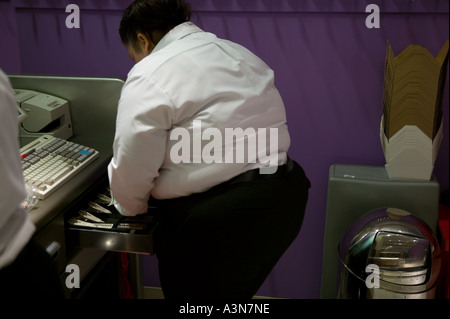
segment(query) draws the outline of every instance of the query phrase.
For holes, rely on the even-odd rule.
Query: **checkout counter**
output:
[[[9,79],[15,90],[28,90],[40,92],[66,100],[69,104],[70,114],[65,116],[64,121],[57,122],[56,126],[61,125],[67,126],[62,130],[66,135],[68,129],[72,131],[67,140],[93,148],[99,152],[98,157],[50,195],[37,203],[29,213],[36,226],[35,238],[53,257],[57,266],[65,292],[66,298],[73,299],[102,294],[109,297],[123,298],[121,280],[122,272],[121,261],[125,252],[128,259],[128,278],[131,288],[131,294],[136,298],[141,298],[143,285],[142,264],[142,254],[153,255],[152,236],[155,225],[150,215],[146,221],[146,226],[142,232],[117,231],[116,229],[92,229],[72,225],[67,222],[97,196],[108,187],[107,166],[112,156],[112,147],[114,136],[117,105],[124,82],[120,79],[10,75]],[[78,265],[80,272],[80,288],[66,288],[65,281],[67,276],[66,267],[71,264]],[[42,133],[31,133],[20,128],[21,146],[25,145]],[[51,130],[58,131],[58,127],[53,126]]]

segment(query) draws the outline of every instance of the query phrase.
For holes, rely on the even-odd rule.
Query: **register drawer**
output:
[[[99,188],[89,193],[80,204],[70,210],[65,216],[66,240],[67,244],[73,247],[86,248],[94,248],[109,251],[154,255],[153,242],[153,233],[157,225],[151,211],[146,214],[133,217],[123,216],[111,205],[104,200],[98,200],[103,199],[109,195],[107,188]]]
[[[142,254],[153,255],[153,230],[142,234],[123,233],[112,230],[110,231],[91,229],[83,229],[75,227],[67,229],[68,240],[69,244],[75,247],[88,248],[95,248],[109,251],[124,252]]]

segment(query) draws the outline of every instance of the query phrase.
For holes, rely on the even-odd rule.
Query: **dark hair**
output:
[[[154,42],[152,36],[152,32],[156,31],[164,35],[174,27],[180,24],[190,20],[191,12],[190,5],[183,0],[136,0],[125,10],[120,25],[119,32],[122,42],[126,45],[131,44],[136,47],[137,41],[137,33],[140,32],[146,35]]]

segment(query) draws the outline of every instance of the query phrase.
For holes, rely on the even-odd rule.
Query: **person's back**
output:
[[[124,113],[155,125],[168,126],[170,138],[166,145],[164,161],[151,193],[154,198],[165,199],[188,195],[206,190],[248,170],[270,166],[277,166],[286,163],[286,155],[290,142],[283,102],[274,84],[274,75],[272,70],[260,59],[244,47],[203,31],[188,21],[172,29],[158,44],[151,54],[137,64],[130,72],[123,91],[124,99],[129,94],[141,94],[140,99],[145,106],[145,111],[129,106]],[[191,152],[187,154],[181,154],[182,163],[174,163],[174,150],[181,138],[174,133],[181,128],[188,132]],[[269,129],[258,135],[258,128],[271,128],[276,130],[277,142],[269,152]],[[157,105],[153,94],[157,94],[170,110],[164,113],[158,112],[157,107],[161,109],[161,101]],[[232,131],[241,139],[231,139],[231,146],[224,137]],[[214,138],[213,143],[216,147],[208,152],[203,152],[206,145]],[[148,91],[144,92],[139,87],[143,81],[148,81]],[[249,162],[249,153],[256,153],[255,159]],[[212,128],[219,137],[207,135]],[[202,144],[193,150],[194,139]],[[262,146],[258,144],[263,137],[267,142]],[[153,91],[152,85],[156,86],[161,93]],[[183,180],[185,183],[175,183],[174,180]],[[239,135],[240,129],[247,134]]]

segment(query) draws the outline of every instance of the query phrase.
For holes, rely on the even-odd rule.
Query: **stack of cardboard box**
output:
[[[442,101],[447,69],[449,43],[446,41],[436,58],[425,48],[419,45],[410,45],[395,57],[389,43],[386,56],[383,108],[383,115],[380,127],[380,137],[386,161],[386,168],[391,180],[431,180],[436,158],[442,139],[443,118],[442,113]]]

